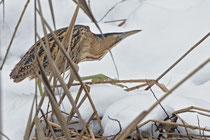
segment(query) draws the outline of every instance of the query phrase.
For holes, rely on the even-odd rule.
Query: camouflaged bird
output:
[[[106,43],[106,46],[102,38],[102,34],[95,34],[91,32],[89,27],[88,26],[80,25],[75,25],[73,31],[72,38],[70,46],[71,50],[69,55],[73,62],[77,64],[81,62],[86,61],[98,60],[102,59],[105,54],[112,48],[121,41],[127,37],[140,31],[142,30],[136,30],[125,32],[109,33],[105,33],[104,35]],[[49,76],[50,70],[50,68],[48,60],[47,55],[42,46],[40,41],[37,41],[27,52],[23,57],[16,65],[12,71],[10,75],[10,76],[14,81],[15,82],[19,82],[23,80],[28,77],[32,78],[36,77],[36,71],[39,71],[39,67],[36,59],[35,58],[35,54],[37,53],[40,60],[41,61],[45,71]],[[49,41],[49,45],[52,58],[55,60],[57,53],[58,55],[59,48],[56,42],[51,34],[47,35]],[[55,31],[54,32],[57,36],[60,41],[62,42],[66,33],[68,28],[63,28]],[[42,39],[44,43],[44,36]]]

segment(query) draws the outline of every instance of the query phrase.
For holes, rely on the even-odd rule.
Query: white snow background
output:
[[[141,29],[143,31],[124,40],[114,48],[112,50],[120,75],[120,79],[155,79],[192,46],[210,31],[210,0],[126,0],[115,7],[99,24],[103,32],[127,31],[133,29]],[[34,95],[34,80],[27,79],[20,83],[16,84],[9,78],[9,74],[15,65],[30,47],[34,44],[33,7],[33,1],[31,1],[22,21],[17,33],[2,73],[3,103],[3,133],[7,135],[11,140],[18,140],[23,139],[26,124]],[[109,117],[119,120],[124,129],[138,114],[147,109],[156,101],[151,92],[141,89],[130,92],[126,92],[122,89],[118,87],[110,85],[93,85],[91,88],[91,95],[99,113],[103,118],[102,123],[105,131],[103,135],[107,136],[115,134],[119,131],[119,124],[107,118]],[[193,106],[210,109],[210,66],[209,64],[191,78],[169,96],[162,103],[169,114],[176,110],[186,107]],[[189,55],[162,79],[159,81],[170,88],[174,85],[210,56],[210,38],[207,38],[204,42]],[[2,38],[2,50],[1,55],[5,54],[9,42],[26,0],[6,0],[6,21],[2,29],[2,13],[0,13],[1,18]],[[102,73],[113,78],[117,78],[113,63],[108,53],[101,61],[90,62],[86,62],[79,64],[80,68],[79,73],[81,76],[85,76]],[[72,1],[66,0],[53,0],[57,29],[68,26],[76,6]],[[109,9],[122,0],[91,0],[91,8],[97,20],[101,19]],[[210,118],[201,116],[195,113],[187,113],[180,116],[189,124],[198,126],[197,115],[199,116],[200,126],[210,128]],[[80,10],[76,23],[90,26],[92,31],[98,33],[97,29],[87,16]],[[154,119],[165,119],[165,114],[159,106],[143,120]],[[87,101],[80,109],[83,118],[87,120],[92,113],[92,111]],[[41,2],[44,14],[48,21],[52,21],[47,0]],[[102,23],[105,21],[121,19],[127,18],[126,24],[121,27],[117,27],[117,23]],[[160,89],[155,86],[152,88],[158,98],[164,94]],[[148,135],[151,131],[151,123],[141,129]],[[75,96],[77,87],[70,90]],[[96,132],[98,127],[93,122],[92,126]],[[67,104],[65,109],[70,110]],[[41,25],[38,31],[42,31]]]

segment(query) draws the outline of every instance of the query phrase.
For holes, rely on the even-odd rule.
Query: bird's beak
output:
[[[139,32],[143,30],[131,30],[133,31],[129,31],[120,33],[116,40],[116,42],[118,42],[128,37],[129,36],[130,36]]]

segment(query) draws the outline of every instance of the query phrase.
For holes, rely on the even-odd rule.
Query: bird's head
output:
[[[122,32],[112,33],[108,33],[104,34],[105,40],[105,44],[108,45],[104,48],[109,49],[110,49],[117,45],[119,43],[126,38],[141,31],[142,30],[131,30],[133,31]]]
[[[94,36],[96,39],[95,38],[93,42],[92,40],[92,44],[90,48],[88,48],[88,53],[85,59],[85,61],[101,60],[107,53],[110,50],[119,43],[126,38],[143,30],[133,30],[131,31],[123,32],[105,33],[104,35],[104,39],[103,36],[100,34],[94,34]]]

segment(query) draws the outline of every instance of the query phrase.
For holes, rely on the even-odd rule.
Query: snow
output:
[[[209,12],[210,0],[127,0],[117,5],[99,24],[103,32],[126,31],[134,29],[141,29],[143,31],[124,40],[119,45],[112,49],[113,54],[119,70],[120,79],[155,79],[191,47],[210,31],[210,19]],[[18,31],[2,73],[3,105],[3,133],[7,135],[10,139],[22,139],[34,94],[34,82],[27,79],[20,83],[16,84],[9,79],[9,74],[13,67],[34,43],[33,22],[33,2],[31,1]],[[108,136],[119,132],[119,124],[107,118],[109,117],[119,120],[123,129],[138,115],[143,111],[147,109],[156,101],[151,92],[141,89],[130,92],[126,92],[121,88],[111,85],[91,85],[91,96],[100,116],[104,116],[102,120],[102,124],[104,128],[104,135]],[[191,106],[202,107],[200,108],[210,109],[209,93],[210,89],[210,66],[209,64],[186,82],[171,95],[162,102],[163,105],[169,114],[176,110]],[[210,39],[208,38],[162,79],[159,81],[170,89],[172,87],[206,59],[209,58],[210,46]],[[5,53],[14,29],[19,17],[25,1],[6,1],[6,20],[2,33],[2,50],[1,54],[4,55]],[[117,77],[111,57],[108,54],[100,61],[80,63],[80,76],[84,76],[102,73],[113,78]],[[71,1],[54,1],[55,15],[57,28],[68,26],[72,15],[76,5]],[[101,19],[110,8],[122,0],[107,0],[105,1],[91,0],[91,8],[97,20]],[[201,127],[209,127],[209,118],[195,113],[185,113],[180,116],[189,124],[198,125],[197,115],[199,118]],[[77,24],[89,25],[92,31],[98,33],[97,29],[84,13],[80,10],[77,20]],[[158,106],[143,120],[154,119],[165,119],[163,110]],[[80,111],[86,121],[93,112],[87,100],[84,105],[81,106]],[[108,21],[127,18],[126,24],[121,27],[116,27],[117,23],[112,23],[106,24],[102,21]],[[49,8],[47,1],[43,1],[44,14],[52,26]],[[151,134],[151,123],[141,128],[145,135]],[[152,89],[158,98],[165,94],[154,86]],[[65,98],[64,105],[67,112],[70,108],[68,101]],[[74,87],[70,91],[75,96],[78,88]],[[92,121],[95,133],[99,127]],[[2,17],[0,17],[0,24],[2,27]],[[40,23],[38,29],[42,33]]]

